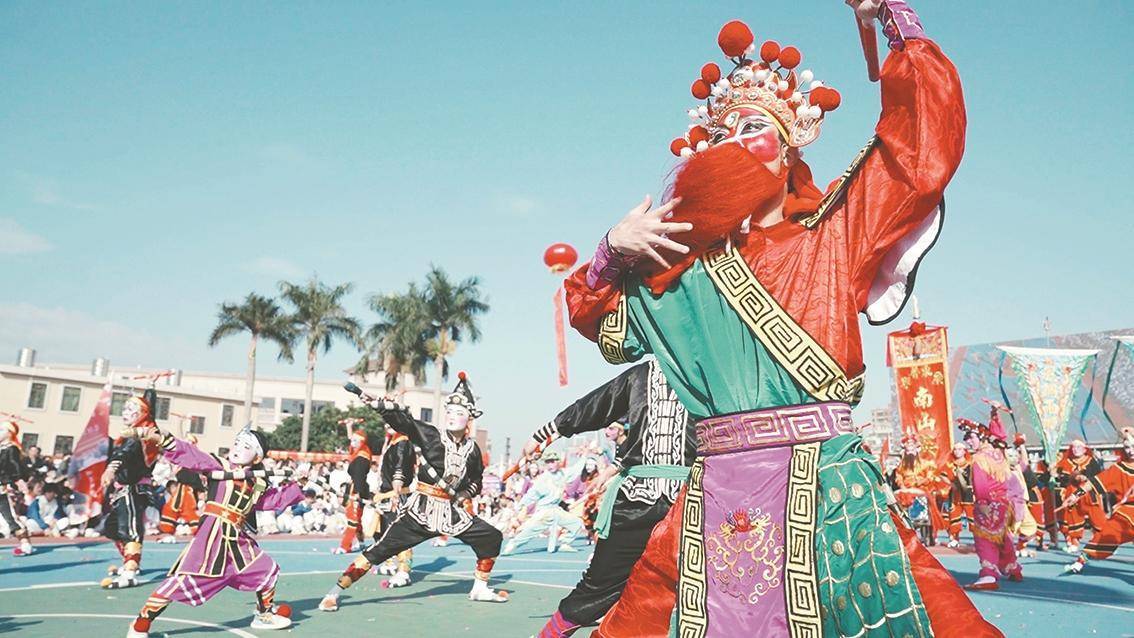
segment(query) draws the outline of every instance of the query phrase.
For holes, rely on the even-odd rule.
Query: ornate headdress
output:
[[[446,405],[457,405],[466,408],[469,412],[470,418],[476,419],[484,413],[476,408],[475,398],[468,383],[467,375],[464,371],[458,372],[458,382],[453,391],[447,398]]]
[[[816,140],[825,114],[837,109],[841,100],[839,93],[815,80],[811,70],[795,71],[802,59],[801,51],[791,46],[782,47],[773,40],[765,41],[759,51],[760,60],[751,60],[747,56],[756,52],[753,33],[745,23],[735,20],[723,26],[718,36],[718,45],[736,67],[724,78],[719,66],[711,61],[702,67],[700,78],[693,82],[691,90],[694,97],[706,103],[688,111],[693,122],[685,136],[672,141],[670,148],[675,155],[687,156],[703,150],[720,140],[719,132],[736,124],[742,108],[756,109],[769,116],[789,146],[799,148]]]

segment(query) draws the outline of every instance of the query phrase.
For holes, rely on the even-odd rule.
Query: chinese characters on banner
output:
[[[888,334],[887,364],[893,368],[898,402],[898,415],[903,435],[915,434],[921,442],[922,456],[939,463],[946,463],[953,445],[951,404],[947,363],[948,359],[947,328],[941,326],[929,326],[915,321],[908,329]]]

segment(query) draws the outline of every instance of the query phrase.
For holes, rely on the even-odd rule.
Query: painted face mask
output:
[[[462,406],[453,404],[446,407],[445,424],[446,430],[453,432],[464,431],[467,427],[470,420],[470,414],[468,410]]]
[[[1082,456],[1086,454],[1086,448],[1085,444],[1075,442],[1070,445],[1071,454],[1076,457]]]
[[[130,397],[124,404],[122,410],[122,417],[125,424],[130,427],[134,427],[148,420],[149,414],[149,408],[143,400],[138,397]]]
[[[735,143],[746,149],[761,163],[769,163],[779,159],[781,152],[781,136],[770,116],[758,109],[747,107],[739,107],[730,111],[723,119],[720,125],[713,129],[711,141],[712,145]]]
[[[256,436],[252,434],[250,430],[245,429],[238,433],[227,455],[227,459],[231,464],[239,466],[245,466],[253,464],[257,459],[262,457],[264,453]]]

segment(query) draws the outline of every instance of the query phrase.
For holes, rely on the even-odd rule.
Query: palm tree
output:
[[[218,315],[218,323],[211,334],[208,343],[210,347],[215,347],[223,338],[244,332],[251,334],[248,352],[244,407],[244,423],[252,422],[252,408],[256,370],[256,362],[258,342],[261,338],[279,345],[279,360],[293,361],[292,346],[295,336],[291,320],[273,299],[254,293],[249,293],[242,303],[222,303]]]
[[[431,359],[426,346],[429,323],[426,312],[425,299],[415,284],[411,283],[408,292],[399,294],[372,295],[368,302],[371,308],[379,316],[379,320],[368,329],[366,336],[368,348],[356,371],[364,376],[372,371],[381,370],[385,373],[385,389],[391,393],[396,390],[402,376],[406,373],[412,374],[420,385],[426,382],[426,367]]]
[[[439,420],[441,409],[442,383],[448,376],[448,359],[466,334],[472,343],[479,341],[481,334],[476,318],[488,311],[489,307],[480,290],[480,280],[476,277],[470,277],[458,283],[454,284],[442,269],[432,266],[426,278],[426,284],[423,297],[428,321],[426,335],[429,339],[427,347],[433,362],[436,375],[435,384],[435,414]]]
[[[293,306],[292,324],[297,333],[306,338],[306,390],[304,403],[300,451],[307,452],[310,423],[314,373],[320,347],[324,354],[328,352],[335,338],[346,339],[358,347],[362,347],[360,340],[360,326],[357,320],[349,316],[342,305],[342,300],[354,288],[352,283],[329,286],[313,278],[303,285],[280,282],[281,295]]]

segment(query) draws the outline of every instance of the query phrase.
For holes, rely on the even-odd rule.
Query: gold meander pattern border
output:
[[[702,257],[707,272],[721,294],[773,357],[809,395],[819,401],[842,401],[855,405],[861,399],[864,383],[864,373],[849,380],[836,361],[805,331],[795,321],[760,283],[737,250],[731,248],[713,250]]]
[[[821,443],[808,443],[793,446],[788,485],[787,501],[785,507],[785,594],[788,625],[791,638],[821,638],[822,630],[815,560],[815,534],[817,511],[817,477]]]
[[[815,227],[822,219],[833,205],[842,200],[848,186],[850,179],[857,171],[878,142],[878,138],[875,134],[859,152],[850,165],[839,178],[836,184],[820,202],[815,213],[800,219],[799,223],[810,229]]]
[[[703,524],[704,520],[703,459],[698,458],[692,466],[682,512],[681,544],[679,552],[680,566],[678,593],[678,638],[704,638],[707,628],[707,584],[705,562]]]
[[[627,362],[623,345],[627,334],[627,302],[624,293],[620,298],[616,310],[605,315],[600,324],[598,339],[598,345],[605,360],[612,364],[619,365]]]

